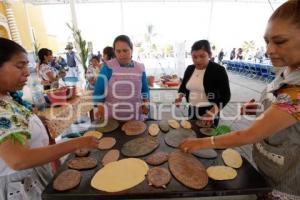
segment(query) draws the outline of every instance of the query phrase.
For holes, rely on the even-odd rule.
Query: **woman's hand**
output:
[[[77,140],[77,146],[76,144],[77,149],[81,149],[83,148],[90,149],[94,149],[98,148],[98,139],[93,136],[86,136],[82,137],[76,138],[73,140]]]
[[[141,108],[143,114],[146,115],[148,114],[150,110],[147,105],[142,105]]]
[[[95,114],[96,118],[100,120],[104,118],[105,112],[105,110],[104,105],[99,105],[98,108],[97,112]]]
[[[143,104],[141,106],[141,110],[144,115],[147,115],[149,112],[150,111],[149,106],[149,100],[148,99],[144,99],[143,102]]]
[[[256,115],[257,113],[258,105],[259,107],[258,103],[255,102],[255,99],[251,99],[251,100],[243,105],[240,109],[240,115]]]
[[[200,119],[202,124],[206,127],[211,127],[214,123],[214,121],[216,114],[215,112],[219,112],[217,111],[219,110],[213,107],[212,109],[208,111],[203,115],[202,115]]]
[[[211,114],[207,113],[205,113],[205,114],[201,116],[201,120],[203,125],[206,127],[211,127],[213,125],[215,116]]]
[[[182,97],[179,97],[175,99],[175,103],[176,107],[180,107],[180,106],[182,102]]]
[[[188,138],[184,140],[179,146],[180,149],[184,152],[188,152],[190,153],[195,151],[201,149],[202,139],[198,138]]]

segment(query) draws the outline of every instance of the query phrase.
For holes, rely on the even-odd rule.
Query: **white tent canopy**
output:
[[[281,3],[286,1],[284,0],[75,0],[76,3],[117,3],[124,2],[122,3],[131,2],[207,2],[211,1],[216,2],[227,2],[232,3],[236,2],[247,3]],[[55,4],[66,4],[70,3],[71,0],[27,0],[25,1],[36,5]]]

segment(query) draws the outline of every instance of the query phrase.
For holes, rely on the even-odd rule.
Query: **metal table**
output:
[[[94,169],[81,171],[82,175],[82,179],[80,185],[73,189],[65,192],[61,192],[55,191],[52,187],[53,179],[48,185],[42,195],[42,198],[46,200],[57,200],[64,199],[80,200],[99,199],[103,200],[116,199],[150,199],[169,198],[192,197],[218,196],[233,195],[241,195],[266,193],[272,190],[271,189],[264,179],[247,160],[243,158],[243,164],[241,168],[237,169],[238,175],[234,180],[224,181],[214,181],[210,179],[208,184],[204,189],[200,190],[189,189],[179,182],[173,176],[170,183],[168,184],[166,189],[158,189],[148,185],[147,180],[144,181],[135,187],[122,192],[110,193],[96,190],[90,186],[90,182],[93,176],[102,166],[101,161],[106,151],[93,150],[90,155],[98,160],[99,162],[98,166]],[[115,132],[103,134],[106,136],[111,136],[116,138],[117,142],[116,146],[113,148],[121,149],[122,145],[128,141],[139,136],[126,136],[121,130],[121,125]],[[218,157],[215,159],[200,159],[203,164],[207,167],[213,165],[224,165],[220,154],[222,150],[218,150]],[[160,146],[154,151],[160,151],[171,152],[176,150],[166,145],[164,141],[165,133],[160,133],[158,137],[160,140]],[[196,132],[198,137],[205,137],[199,131],[199,129],[193,123],[193,128]],[[65,163],[58,171],[54,178],[63,170],[67,168]],[[163,167],[168,168],[168,163],[164,163]],[[68,160],[74,157],[72,153],[68,158]],[[153,121],[149,121],[145,123],[153,123]],[[125,157],[121,155],[120,159],[125,158]],[[148,134],[146,130],[143,135]],[[139,158],[143,159],[148,156]]]

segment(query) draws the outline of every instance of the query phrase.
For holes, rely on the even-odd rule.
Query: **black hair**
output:
[[[0,37],[0,66],[1,68],[4,64],[4,63],[9,61],[13,56],[19,53],[23,53],[27,54],[26,50],[21,46],[15,42],[11,40],[3,38]],[[30,109],[31,109],[31,104],[26,101],[23,100],[21,94],[20,96],[20,92],[16,91],[17,92],[10,92],[10,96],[14,99],[13,100],[22,105]]]
[[[116,42],[120,41],[124,42],[128,44],[131,50],[133,50],[133,44],[128,36],[124,35],[120,35],[116,37],[113,43],[113,47],[115,50],[115,46]]]
[[[112,47],[108,46],[104,48],[103,51],[103,56],[104,54],[107,55],[108,59],[109,60],[115,58],[114,49]]]
[[[44,63],[44,58],[45,60],[44,56],[47,56],[52,54],[52,51],[49,49],[45,48],[41,48],[38,52],[38,56],[40,61],[40,64]]]
[[[0,37],[0,67],[2,67],[4,63],[8,61],[15,55],[19,53],[23,53],[27,54],[26,50],[21,46],[15,42],[11,40],[3,38]]]
[[[269,19],[269,22],[274,20],[277,19],[288,20],[293,24],[294,24],[300,28],[300,1],[298,0],[289,0],[276,9]]]
[[[93,55],[91,59],[91,60],[94,59],[98,61],[99,63],[100,61],[100,60],[98,56],[97,55]]]
[[[203,50],[207,52],[210,58],[212,54],[212,53],[210,44],[208,40],[201,40],[197,41],[193,44],[191,48],[191,52],[199,50]]]

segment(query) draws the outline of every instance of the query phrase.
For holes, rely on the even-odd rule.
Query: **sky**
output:
[[[267,21],[272,12],[271,6],[267,3],[245,3],[229,1],[218,1],[214,3],[212,8],[210,1],[202,1],[200,2],[157,2],[153,3],[141,2],[123,3],[123,18],[122,16],[120,3],[100,3],[76,4],[76,9],[78,26],[81,31],[84,38],[93,43],[94,51],[101,50],[107,45],[111,45],[115,37],[121,34],[127,34],[135,42],[142,41],[147,30],[147,25],[152,24],[156,35],[154,39],[156,43],[173,45],[177,43],[185,43],[185,47],[188,52],[193,42],[202,39],[207,39],[219,49],[223,48],[228,51],[234,47],[240,47],[243,42],[253,40],[258,47],[264,46],[263,36],[266,26]],[[66,43],[72,40],[71,31],[67,28],[66,23],[71,22],[71,16],[70,5],[46,5],[42,6],[45,25],[48,34],[55,35],[61,42]],[[273,4],[273,8],[277,8],[280,4]]]

